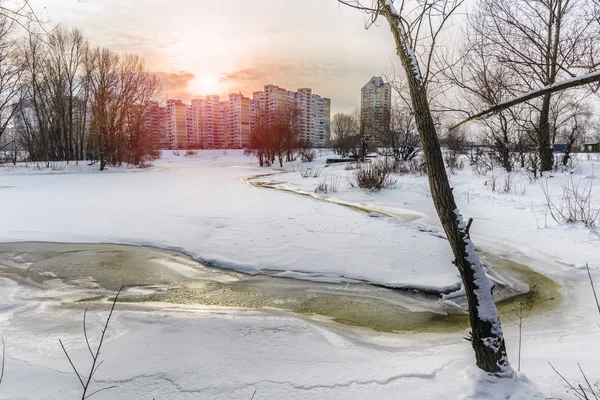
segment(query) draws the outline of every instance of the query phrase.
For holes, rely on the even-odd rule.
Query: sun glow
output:
[[[209,77],[197,77],[191,84],[191,89],[195,92],[199,94],[205,95],[214,94],[217,90],[217,80],[213,78]]]

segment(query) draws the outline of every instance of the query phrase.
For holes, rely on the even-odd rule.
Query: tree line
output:
[[[459,108],[464,115],[472,115],[513,98],[595,70],[600,66],[600,47],[596,44],[600,33],[598,18],[598,3],[594,0],[575,0],[515,1],[481,0],[468,16],[466,33],[462,44],[456,54],[442,54],[437,61],[446,67],[441,70],[441,79],[456,89],[461,99]],[[566,166],[576,145],[588,140],[600,142],[600,125],[594,115],[594,94],[599,88],[597,83],[576,91],[547,92],[541,96],[494,113],[479,121],[476,128],[491,151],[493,161],[510,173],[515,167],[527,168],[537,176],[556,167],[553,152],[555,144],[562,144],[564,155],[559,162]]]
[[[10,154],[14,163],[19,159],[39,162],[88,160],[103,169],[108,165],[115,166],[126,164],[140,166],[159,156],[159,141],[149,129],[149,102],[156,100],[160,90],[159,79],[147,71],[143,62],[136,54],[118,54],[108,49],[91,45],[79,30],[58,26],[48,32],[36,25],[27,28],[24,37],[15,19],[0,14],[0,151]]]
[[[303,161],[313,161],[315,155],[311,141],[300,137],[300,110],[291,103],[273,110],[266,108],[256,111],[252,121],[253,126],[249,146],[243,151],[247,155],[255,156],[258,160],[260,166],[271,166],[277,162],[281,168],[284,162],[291,162],[296,160],[299,155]]]
[[[343,157],[351,157],[363,160],[369,150],[375,150],[386,156],[391,157],[396,161],[409,161],[413,159],[419,154],[420,146],[419,137],[413,111],[408,107],[396,104],[390,109],[384,108],[379,112],[381,123],[375,123],[367,118],[361,118],[360,110],[350,113],[336,113],[331,120],[331,130],[333,134],[332,146],[336,153]]]
[[[456,46],[444,46],[427,41],[422,45],[438,47],[424,66],[429,70],[428,95],[434,118],[445,123],[440,125],[440,136],[466,136],[471,133],[471,141],[486,146],[485,160],[510,172],[516,168],[526,168],[536,177],[559,166],[567,166],[572,159],[572,153],[584,142],[600,142],[600,117],[598,113],[598,82],[573,91],[547,92],[542,96],[487,115],[469,127],[462,126],[458,132],[449,132],[457,118],[465,118],[519,96],[598,69],[600,65],[600,47],[597,43],[600,36],[600,4],[594,0],[503,1],[499,0],[480,0],[466,15],[466,24],[461,40],[455,40]],[[408,120],[403,126],[410,126],[410,118],[414,120],[407,79],[394,71],[387,76],[400,100],[392,109],[390,130],[377,132],[377,144],[397,154],[398,140],[410,142],[417,129],[408,135],[396,122],[394,115],[401,115]],[[333,144],[341,155],[359,155],[368,141],[369,131],[362,126],[358,113],[335,115],[332,120]],[[561,144],[562,158],[555,160],[553,152],[556,144]],[[435,2],[436,6],[443,4],[461,6],[461,2]]]

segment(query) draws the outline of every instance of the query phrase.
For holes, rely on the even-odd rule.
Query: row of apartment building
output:
[[[274,85],[265,85],[263,91],[254,92],[252,99],[240,94],[229,94],[228,100],[221,100],[219,96],[212,95],[192,100],[191,104],[186,104],[181,100],[169,99],[163,107],[156,103],[151,103],[147,118],[149,130],[153,136],[160,137],[161,148],[181,149],[192,148],[219,149],[238,149],[248,147],[254,127],[255,116],[264,111],[277,112],[289,109],[297,110],[299,133],[299,139],[311,142],[315,147],[322,147],[329,143],[330,131],[331,100],[313,93],[310,88],[302,88],[296,92],[287,90]]]

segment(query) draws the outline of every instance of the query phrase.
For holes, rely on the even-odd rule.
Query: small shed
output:
[[[599,153],[600,151],[600,143],[586,143],[581,146],[581,151],[585,153]]]
[[[567,144],[554,144],[553,148],[553,152],[556,153],[564,153],[567,147]]]

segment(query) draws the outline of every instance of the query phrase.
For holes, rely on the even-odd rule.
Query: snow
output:
[[[308,279],[315,273],[325,276],[331,281],[361,280],[401,287],[414,287],[444,290],[459,283],[460,277],[451,262],[451,254],[444,241],[437,237],[407,227],[404,221],[388,218],[374,219],[350,209],[290,194],[251,186],[242,179],[265,172],[238,151],[224,155],[220,152],[202,152],[199,157],[168,156],[158,161],[153,169],[147,171],[120,169],[107,174],[93,173],[66,173],[45,175],[38,170],[8,171],[0,176],[0,186],[9,186],[0,198],[0,208],[13,210],[3,217],[0,241],[42,241],[140,244],[181,250],[206,264],[253,274],[266,270],[284,272]]]
[[[504,379],[489,376],[476,369],[470,343],[462,339],[468,332],[388,334],[276,311],[168,304],[118,304],[102,354],[104,362],[93,385],[96,389],[114,384],[118,388],[93,396],[98,399],[166,398],[173,399],[250,399],[256,390],[255,399],[508,399],[568,398],[567,390],[548,362],[574,383],[584,383],[577,366],[578,361],[593,383],[599,380],[598,316],[585,267],[587,261],[596,282],[600,281],[600,237],[581,225],[560,225],[545,216],[545,201],[540,185],[517,173],[510,194],[490,191],[491,173],[478,177],[468,168],[450,177],[459,209],[474,220],[470,233],[475,245],[489,253],[525,264],[560,283],[562,302],[552,311],[531,315],[523,321],[521,372]],[[0,166],[0,241],[49,241],[145,244],[181,249],[199,259],[246,272],[276,274],[287,277],[338,282],[359,280],[440,287],[457,282],[457,274],[429,195],[426,176],[397,175],[395,188],[372,194],[346,184],[353,174],[342,165],[323,166],[325,154],[309,166],[324,168],[319,178],[302,178],[298,172],[256,168],[254,161],[233,150],[226,153],[202,151],[197,157],[175,156],[169,152],[149,170],[114,168],[99,174],[94,166],[55,165],[55,170]],[[0,331],[6,342],[6,371],[0,389],[0,399],[53,399],[76,398],[81,389],[57,341],[62,339],[77,365],[88,365],[89,356],[81,330],[82,306],[72,303],[73,290],[95,290],[83,286],[43,289],[0,276]],[[95,344],[108,309],[98,304],[88,310],[89,331]],[[516,366],[519,329],[514,323],[502,322],[509,357]],[[268,188],[254,187],[242,179],[261,174],[277,174],[252,180],[271,182],[273,186],[311,194],[314,198]],[[337,193],[314,194],[318,181],[338,176],[342,183]],[[582,158],[573,173],[590,180],[599,160]],[[568,172],[546,177],[550,193],[558,198]],[[195,272],[177,265],[164,265],[185,278]],[[377,218],[342,205],[355,205],[381,215]],[[600,199],[600,184],[593,185],[593,199]],[[494,179],[505,179],[497,170]]]
[[[411,62],[412,71],[419,83],[423,85],[423,80],[418,61],[417,57],[414,50],[410,44],[410,40],[402,21],[398,21],[398,26],[401,30],[402,38],[408,56]],[[386,4],[390,9],[390,11],[396,15],[398,14],[392,0],[386,0]]]

